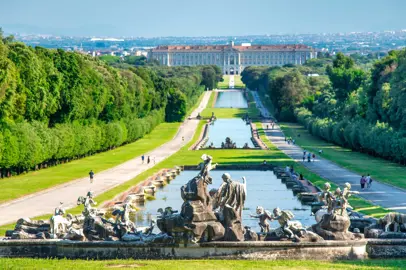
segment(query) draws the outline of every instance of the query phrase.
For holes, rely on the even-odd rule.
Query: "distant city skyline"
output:
[[[293,34],[338,33],[361,32],[378,32],[388,30],[400,30],[406,28],[403,18],[403,14],[406,9],[406,1],[400,0],[389,0],[384,2],[375,0],[312,0],[308,1],[298,0],[249,0],[207,0],[203,1],[187,0],[132,0],[117,0],[113,2],[105,0],[88,0],[84,1],[72,0],[65,2],[50,0],[5,0],[0,6],[0,26],[6,32],[16,32],[22,34],[43,34],[77,36],[126,37],[195,36],[231,36]]]

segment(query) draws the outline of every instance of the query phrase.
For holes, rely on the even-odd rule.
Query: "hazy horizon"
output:
[[[103,0],[89,0],[85,1],[73,0],[63,3],[51,0],[12,0],[0,4],[0,26],[4,31],[9,33],[44,34],[68,36],[155,37],[245,36],[250,35],[310,34],[364,32],[380,32],[390,30],[400,30],[406,28],[406,23],[402,21],[403,13],[406,8],[406,1],[398,0],[389,0],[385,2],[375,0],[339,1],[335,0],[327,1],[315,0],[311,1],[295,0],[276,1],[272,0],[221,0],[207,0],[203,2],[191,0],[157,0],[153,1],[143,0],[118,0],[114,2]]]

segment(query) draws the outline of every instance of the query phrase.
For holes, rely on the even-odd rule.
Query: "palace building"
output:
[[[293,64],[298,65],[302,64],[309,59],[316,58],[316,51],[312,48],[308,46],[299,44],[297,45],[258,45],[244,44],[237,46],[232,42],[228,45],[212,45],[208,46],[204,45],[190,46],[186,45],[160,46],[150,50],[148,54],[148,58],[158,60],[161,65],[172,66],[218,65],[223,70],[223,74],[239,74],[248,66],[282,66],[288,64]]]

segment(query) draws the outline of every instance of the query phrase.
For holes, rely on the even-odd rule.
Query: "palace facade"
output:
[[[301,65],[309,59],[316,58],[316,51],[311,47],[304,45],[256,45],[244,44],[237,47],[232,41],[230,45],[192,46],[177,45],[171,46],[159,46],[149,51],[148,58],[158,60],[161,65],[172,66],[218,65],[223,70],[223,74],[239,74],[248,66],[282,66],[288,64]]]

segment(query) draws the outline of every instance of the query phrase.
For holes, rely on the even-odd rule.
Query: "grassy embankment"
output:
[[[362,175],[370,174],[372,178],[384,183],[386,183],[406,189],[406,167],[399,164],[358,152],[329,143],[317,137],[312,135],[301,125],[297,123],[279,123],[286,136],[294,138],[297,144],[309,151],[318,153],[319,149],[323,150],[322,157],[334,162],[342,167]],[[296,136],[300,133],[300,137]]]
[[[0,179],[0,203],[15,199],[30,194],[83,177],[86,177],[91,169],[96,173],[113,167],[150,151],[167,142],[173,138],[180,127],[180,123],[162,123],[156,127],[153,131],[135,142],[108,151],[60,165],[37,171],[32,171],[15,177]],[[199,105],[203,97],[203,93],[196,104],[189,110],[189,114]]]
[[[219,270],[238,269],[298,269],[302,270],[309,269],[366,269],[370,270],[385,269],[402,269],[406,267],[406,260],[371,260],[349,261],[335,261],[331,262],[325,261],[316,261],[286,260],[273,261],[251,260],[134,260],[130,259],[126,260],[103,260],[99,261],[55,259],[30,259],[16,258],[10,259],[0,258],[0,265],[2,269],[113,269],[117,268],[122,269],[132,269],[136,268],[148,270],[149,269],[172,270],[193,269],[197,270],[202,269],[215,269]]]

